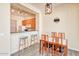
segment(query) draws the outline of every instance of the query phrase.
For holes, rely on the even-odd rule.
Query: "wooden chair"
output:
[[[62,39],[65,39],[65,33],[58,33],[58,37]]]
[[[57,56],[67,56],[68,52],[68,40],[66,39],[62,39],[61,41],[61,45],[59,42],[58,46],[56,45],[57,48],[54,50]]]
[[[44,34],[42,34],[41,38],[42,42],[41,43],[41,49],[42,47],[41,51],[42,49],[42,55],[43,53],[43,52],[48,53],[48,42],[47,44],[48,39],[48,35]]]
[[[62,49],[64,49],[64,53],[62,54],[65,56],[67,56],[68,52],[68,40],[67,39],[63,39],[62,41],[62,45],[64,45],[66,47]]]
[[[56,34],[56,32],[53,32],[51,33],[52,41],[54,41]]]
[[[59,43],[61,43],[61,40],[59,40],[59,36],[57,32],[55,35],[55,37],[54,42],[55,40],[54,47],[54,52],[53,50],[54,53],[52,54],[56,56],[57,55],[58,57],[59,53],[59,46],[60,48]]]
[[[65,33],[58,33],[59,40],[62,42],[60,44],[64,43],[62,41],[64,38],[65,40]]]
[[[65,55],[67,55],[67,40],[65,38],[65,33],[59,33],[55,35],[59,35],[55,37],[55,42],[56,44],[54,46],[54,54],[58,56]],[[65,40],[65,41],[64,42],[64,40]],[[64,43],[65,43],[65,44],[64,45]]]
[[[53,32],[51,33],[52,41],[53,42],[56,42],[55,41],[57,34],[56,32]],[[52,42],[52,44],[52,46],[50,52],[53,56],[54,54],[54,46]]]

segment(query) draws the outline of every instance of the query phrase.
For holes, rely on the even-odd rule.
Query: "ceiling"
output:
[[[43,12],[44,10],[45,12],[45,4],[47,3],[30,3],[31,5]],[[52,6],[55,7],[62,5],[64,3],[52,3]]]

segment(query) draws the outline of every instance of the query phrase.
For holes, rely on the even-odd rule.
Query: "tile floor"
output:
[[[26,48],[23,50],[19,52],[17,52],[11,55],[12,56],[52,56],[49,54],[43,54],[43,55],[39,53],[39,44],[35,44],[33,45],[29,46],[31,47]],[[79,56],[79,51],[69,50],[68,51],[68,56]]]

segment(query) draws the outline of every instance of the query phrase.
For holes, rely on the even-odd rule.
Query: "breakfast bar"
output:
[[[15,52],[19,51],[19,42],[20,38],[28,37],[26,40],[26,47],[27,47],[33,44],[38,42],[38,38],[37,40],[38,36],[38,31],[27,31],[23,32],[11,33],[11,53],[15,53]],[[33,41],[31,44],[31,39],[34,40],[32,39],[36,39],[34,43]],[[33,35],[37,35],[35,38],[31,37]],[[28,40],[28,44],[27,42]]]

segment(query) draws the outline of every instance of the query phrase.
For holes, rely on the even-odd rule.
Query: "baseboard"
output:
[[[11,53],[10,55],[14,55],[13,54],[19,52],[19,50],[16,50],[12,52]]]
[[[70,50],[79,51],[78,49],[71,48],[67,48]]]
[[[14,50],[16,51],[12,51],[10,55],[12,56],[14,54],[19,52],[19,50]],[[25,48],[23,49],[25,49],[33,45],[33,44],[29,46]],[[21,50],[20,49],[20,51],[21,51]]]

